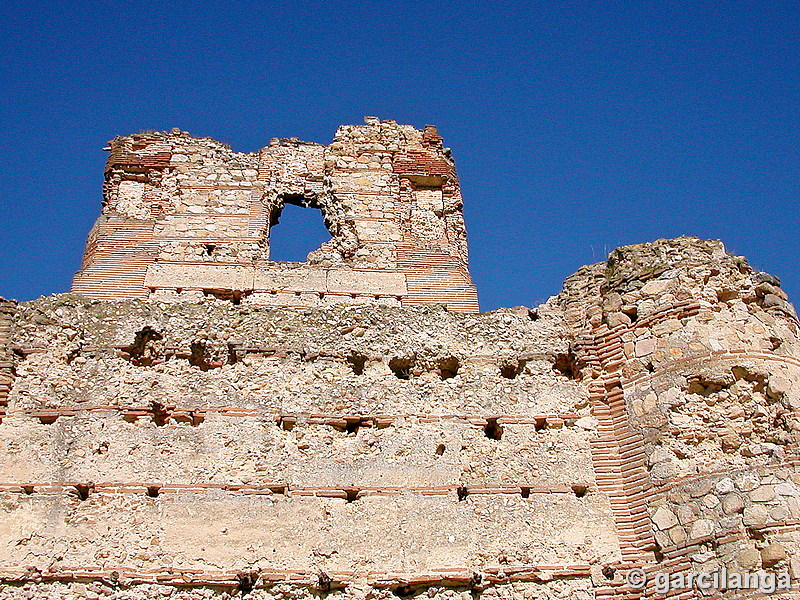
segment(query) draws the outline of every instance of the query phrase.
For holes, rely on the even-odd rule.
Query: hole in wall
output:
[[[468,489],[464,486],[459,486],[456,490],[458,501],[463,501],[467,498],[468,494]]]
[[[361,423],[360,419],[358,420],[347,420],[345,425],[344,432],[350,434],[356,434],[360,427]]]
[[[355,488],[345,488],[346,497],[346,501],[349,503],[355,502],[358,498],[359,489]]]
[[[26,495],[30,495],[34,493],[35,489],[33,485],[23,485],[21,486],[23,491]]]
[[[146,326],[135,334],[134,342],[129,346],[121,348],[127,355],[128,360],[133,364],[137,366],[151,366],[160,356],[160,350],[155,343],[163,339],[163,335],[150,326]]]
[[[495,440],[501,440],[503,433],[503,429],[498,423],[498,418],[488,418],[487,423],[484,427],[484,433],[487,438]]]
[[[281,416],[278,422],[280,428],[286,431],[292,431],[296,424],[296,418],[292,417],[285,417]]]
[[[531,489],[528,487],[521,487],[521,497],[525,499],[529,498],[530,497]]]
[[[505,378],[509,379],[513,379],[517,377],[524,369],[526,362],[521,360],[515,361],[509,361],[501,365],[500,370],[500,375]]]
[[[413,587],[409,585],[401,585],[393,588],[392,593],[396,596],[403,598],[413,595],[414,591]]]
[[[436,449],[435,453],[440,456],[444,454],[445,450],[446,449],[445,444],[439,444]]]
[[[152,420],[158,427],[166,425],[169,421],[171,413],[166,406],[158,402],[154,402],[150,404],[150,409],[152,416]]]
[[[81,501],[85,501],[89,496],[94,487],[94,483],[81,483],[74,485],[74,492]]]
[[[553,369],[562,375],[573,380],[580,380],[580,370],[577,364],[577,358],[571,346],[566,353],[560,353],[556,355],[553,364]]]
[[[475,588],[483,583],[483,575],[477,572],[473,572],[470,578],[469,585],[472,597],[476,598],[480,597],[480,590]]]
[[[350,364],[354,374],[359,375],[363,375],[365,366],[367,359],[368,358],[364,355],[356,352],[352,352],[347,359],[348,363]]]
[[[576,483],[571,486],[572,491],[577,498],[583,498],[588,491],[588,485],[580,483]]]
[[[534,428],[536,432],[541,432],[547,428],[547,421],[545,417],[537,417],[534,422]]]
[[[458,373],[460,367],[460,363],[456,357],[447,357],[439,361],[438,368],[439,374],[441,379],[444,380],[455,377]]]
[[[48,415],[46,416],[41,416],[40,415],[39,420],[41,424],[49,425],[55,423],[60,415]]]
[[[213,256],[214,253],[216,249],[216,245],[214,244],[206,243],[208,244],[203,244],[203,255],[208,257]]]
[[[326,572],[322,572],[318,574],[317,581],[316,585],[317,589],[323,592],[330,592],[333,580]]]
[[[719,302],[728,302],[739,298],[739,290],[727,290],[723,289],[717,291],[717,298]]]
[[[248,295],[252,293],[252,290],[242,290],[220,289],[204,289],[202,290],[204,297],[212,297],[224,301],[230,302],[234,305],[240,305],[243,298],[247,297]]]
[[[630,305],[628,306],[624,306],[621,308],[621,312],[630,318],[632,324],[638,319],[638,307],[634,305]]]
[[[660,563],[663,562],[664,558],[665,558],[662,549],[658,543],[655,543],[653,550],[653,554],[656,561],[656,562]]]
[[[200,368],[201,371],[207,371],[221,366],[220,362],[213,362],[210,350],[207,343],[200,341],[195,341],[190,344],[190,354],[188,360],[191,365]]]
[[[147,490],[146,493],[148,497],[155,498],[159,496],[161,487],[160,485],[150,485],[152,486],[147,486]]]
[[[610,581],[614,579],[616,573],[616,569],[609,565],[605,565],[601,571],[602,575],[608,580]]]
[[[320,248],[324,242],[331,240],[331,234],[326,226],[322,212],[315,200],[306,198],[300,195],[287,195],[282,198],[283,206],[274,210],[271,216],[271,225],[269,233],[269,258],[273,261],[298,262],[306,262],[309,253]]]
[[[415,358],[401,357],[394,357],[389,362],[389,367],[392,372],[398,379],[409,380],[411,376],[411,371],[415,363]]]
[[[528,312],[528,316],[529,320],[533,321],[537,321],[540,317],[538,311],[535,309],[529,309]]]
[[[237,351],[239,345],[230,343],[228,345],[228,363],[233,364],[237,363],[239,359]]]
[[[254,588],[257,582],[259,575],[257,572],[239,572],[237,575],[238,582],[237,589],[243,596],[249,594]]]

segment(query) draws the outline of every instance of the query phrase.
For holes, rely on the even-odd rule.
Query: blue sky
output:
[[[68,290],[90,226],[99,213],[105,142],[118,134],[176,127],[226,142],[239,151],[256,151],[272,137],[295,137],[327,144],[339,124],[361,122],[365,114],[415,125],[436,124],[457,161],[464,196],[473,274],[483,309],[536,304],[559,291],[562,280],[583,264],[600,261],[615,246],[686,234],[723,240],[731,252],[745,255],[756,268],[779,275],[793,300],[800,298],[797,225],[800,214],[800,3],[706,2],[299,3],[143,2],[6,2],[0,39],[0,151],[0,295],[24,300]]]

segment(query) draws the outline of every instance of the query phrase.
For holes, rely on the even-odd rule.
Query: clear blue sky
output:
[[[731,251],[746,255],[755,267],[779,275],[794,301],[800,300],[797,223],[800,215],[800,2],[447,2],[203,3],[4,2],[0,46],[0,295],[24,300],[68,289],[90,227],[99,212],[105,142],[117,134],[176,127],[226,142],[238,151],[255,151],[277,135],[327,143],[339,124],[362,122],[364,114],[416,125],[436,124],[455,157],[462,182],[473,272],[483,309],[539,303],[559,290],[562,280],[583,264],[600,261],[615,246],[686,234],[722,239]]]

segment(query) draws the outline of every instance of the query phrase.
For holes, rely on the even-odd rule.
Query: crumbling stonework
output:
[[[478,312],[477,296],[468,271],[466,237],[459,186],[454,164],[435,127],[416,128],[367,116],[364,126],[340,126],[330,146],[277,138],[257,153],[238,153],[210,138],[196,138],[176,129],[114,138],[110,143],[103,193],[103,213],[90,233],[82,265],[73,282],[72,291],[94,299],[154,298],[189,302],[205,295],[266,306],[324,307],[336,304],[374,303],[390,306],[442,304],[455,311]],[[270,228],[277,224],[286,203],[319,209],[332,239],[308,255],[307,263],[279,263],[270,260]]]
[[[585,267],[566,281],[562,293],[534,309],[504,309],[481,315],[455,313],[436,307],[347,306],[283,309],[237,304],[211,296],[195,302],[132,301],[98,302],[74,294],[0,305],[0,366],[8,395],[0,431],[0,599],[13,598],[365,598],[395,597],[611,600],[707,597],[697,589],[658,595],[652,583],[656,572],[731,571],[791,572],[794,589],[770,597],[796,599],[800,565],[800,330],[796,315],[775,277],[753,271],[744,259],[728,254],[720,243],[682,238],[616,249],[606,263]],[[624,575],[637,566],[652,577],[645,589],[630,588]],[[709,597],[751,598],[756,592],[729,592]]]

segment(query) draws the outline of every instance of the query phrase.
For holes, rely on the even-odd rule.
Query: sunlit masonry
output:
[[[478,313],[477,295],[468,273],[466,232],[455,164],[437,132],[367,117],[364,125],[340,127],[329,146],[281,139],[250,155],[178,130],[119,137],[110,142],[101,215],[91,232],[72,292],[23,303],[0,301],[0,598],[118,598],[389,599],[393,598],[621,600],[704,597],[698,589],[657,593],[654,574],[716,571],[790,573],[795,590],[769,596],[781,600],[797,597],[800,551],[800,326],[777,277],[755,271],[717,242],[682,237],[616,249],[606,262],[581,268],[542,306]],[[287,202],[319,211],[332,237],[301,264],[270,261],[270,234]],[[649,573],[650,585],[634,590],[625,579],[634,567]],[[757,593],[728,593],[716,597],[755,598]]]

